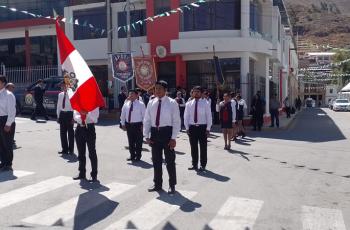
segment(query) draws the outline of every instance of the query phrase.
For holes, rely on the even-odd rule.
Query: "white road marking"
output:
[[[60,176],[58,177],[52,178],[38,183],[21,188],[2,194],[0,194],[0,209],[4,208],[9,206],[23,201],[34,197],[54,190],[65,186],[71,184],[75,183],[76,182],[69,177]]]
[[[58,221],[65,223],[66,222],[81,214],[82,214],[103,203],[106,199],[94,199],[94,196],[98,194],[107,198],[107,199],[111,199],[135,187],[134,185],[125,184],[119,183],[112,183],[105,186],[109,188],[108,192],[101,189],[96,189],[82,194],[64,202],[56,206],[50,208],[32,216],[26,218],[22,220],[23,222],[40,225],[47,226],[54,225]],[[82,195],[84,196],[84,200],[89,199],[89,203],[83,205],[77,210],[79,200]]]
[[[263,201],[244,198],[234,197],[229,197],[228,199],[220,209],[218,213],[214,218],[209,224],[209,227],[213,229],[228,230],[239,230],[248,229],[252,230],[255,222],[263,205]]]
[[[303,230],[346,230],[345,224],[343,218],[342,212],[340,210],[315,207],[307,206],[303,206],[302,209],[302,220]]]
[[[165,196],[162,198],[155,198],[150,201],[143,206],[125,216],[116,222],[107,227],[106,230],[124,229],[131,228],[130,225],[137,229],[147,230],[152,229],[162,222],[177,210],[190,199],[194,197],[198,193],[190,191],[178,191],[182,195],[177,194],[170,196],[166,194],[160,196]],[[164,201],[161,200],[164,199]]]
[[[32,175],[35,173],[33,172],[17,170],[15,170],[13,171],[0,172],[0,181],[7,178],[12,179],[12,178],[14,179],[23,177],[27,176]]]

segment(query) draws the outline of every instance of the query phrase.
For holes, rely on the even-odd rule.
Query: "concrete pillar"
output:
[[[29,31],[26,27],[25,32],[25,52],[26,66],[27,68],[31,66],[31,47],[30,42]]]
[[[244,37],[248,37],[250,36],[249,31],[250,33],[250,0],[241,0],[241,36]]]
[[[249,78],[248,80],[249,68],[249,56],[248,52],[243,52],[242,56],[241,57],[241,61],[240,80],[240,89],[241,95],[244,100],[249,100],[248,88]]]
[[[265,102],[266,100],[265,108],[265,112],[266,110],[265,116],[270,116],[269,109],[270,92],[270,88],[269,67],[269,58],[267,57],[265,57],[263,63],[264,61],[265,67],[265,72],[264,70],[265,78]]]

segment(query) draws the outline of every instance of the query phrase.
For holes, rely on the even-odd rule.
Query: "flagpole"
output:
[[[217,100],[220,99],[220,93],[218,80],[216,80],[216,90],[217,90],[216,94]],[[213,45],[213,55],[215,58],[216,54],[215,49],[215,45]]]
[[[131,5],[130,0],[127,0],[126,3],[126,16],[127,32],[127,52],[131,54],[131,17],[130,13],[131,9]],[[134,77],[133,79],[131,79],[132,83],[132,87],[134,90],[135,86],[135,82]]]

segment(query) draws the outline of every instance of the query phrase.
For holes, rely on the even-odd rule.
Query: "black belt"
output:
[[[156,131],[162,131],[172,129],[172,126],[164,126],[162,127],[151,127],[151,130]]]
[[[88,124],[82,125],[78,123],[77,127],[78,125],[78,127],[85,128],[93,127],[96,125],[94,123],[90,123]]]
[[[60,111],[60,113],[73,113],[73,111]]]
[[[203,126],[207,127],[207,124],[190,124],[190,128],[191,126],[196,127],[205,127]]]

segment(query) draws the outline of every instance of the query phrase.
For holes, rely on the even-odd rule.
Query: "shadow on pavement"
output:
[[[60,157],[66,160],[67,160],[68,163],[73,163],[78,162],[78,158],[77,155],[73,154],[61,154],[61,155]]]
[[[198,170],[197,175],[208,178],[216,180],[222,182],[226,182],[230,180],[230,178],[213,172],[209,170],[206,170],[201,172],[199,171]]]
[[[231,150],[233,149],[227,151],[232,154],[237,154],[241,156],[243,158],[248,161],[249,161],[251,160],[247,157],[245,156],[250,154],[248,153],[236,150]]]
[[[142,160],[139,161],[128,163],[128,165],[133,165],[131,166],[139,167],[144,169],[148,169],[153,168],[153,165],[148,163],[149,162],[146,162]]]
[[[82,188],[87,190],[87,192],[80,195],[75,211],[74,223],[73,228],[75,230],[79,230],[86,229],[108,217],[108,216],[114,212],[119,203],[111,200],[100,193],[108,190],[109,192],[109,188],[99,183],[90,183],[82,180],[80,184]],[[55,224],[59,226],[59,222]]]
[[[165,192],[161,192],[159,193],[159,197],[157,197],[157,199],[167,203],[173,205],[179,206],[181,211],[186,212],[192,212],[201,207],[202,205],[196,202],[190,200],[182,195],[181,192],[177,191],[173,196],[170,195]]]
[[[298,141],[315,142],[315,143],[322,142],[335,141],[347,139],[335,123],[322,109],[316,108],[310,108],[304,110],[298,114],[297,118],[294,122],[293,127],[287,130],[278,130],[274,132],[250,132],[248,137],[257,137],[273,139],[277,139]]]

